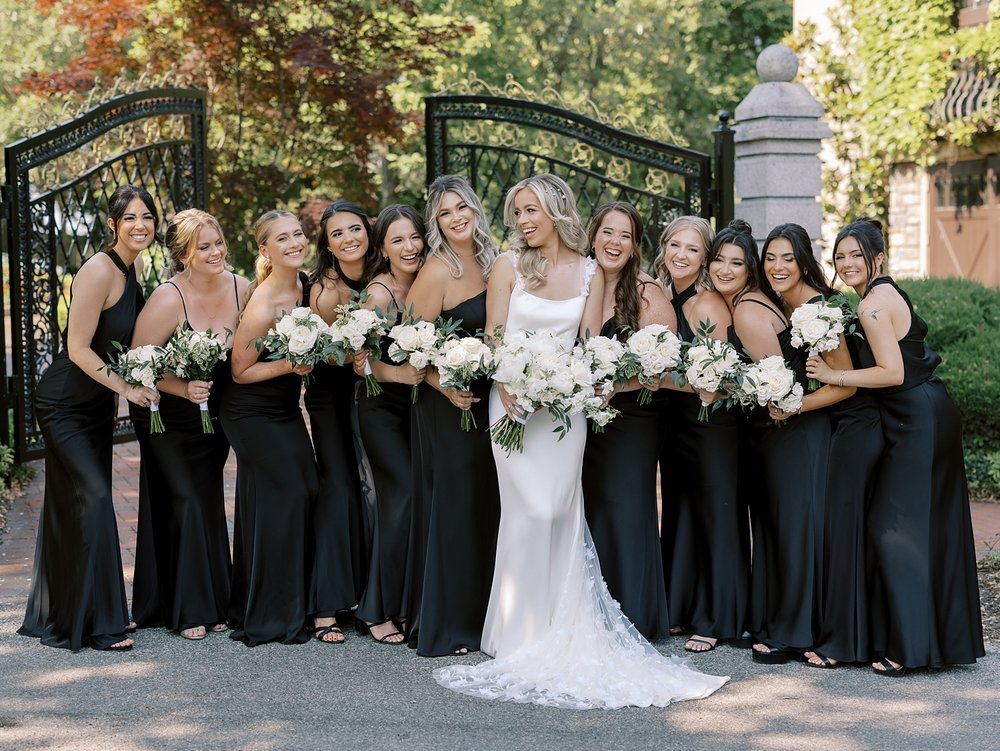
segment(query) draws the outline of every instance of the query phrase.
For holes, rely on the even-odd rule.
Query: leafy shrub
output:
[[[1000,290],[959,278],[908,280],[903,285],[910,297],[918,314],[928,323],[927,344],[942,355],[942,363],[936,372],[944,382],[962,417],[966,469],[971,494],[976,499],[1000,498],[1000,411],[996,408],[1000,400]]]
[[[974,335],[989,328],[1000,326],[1000,291],[994,288],[988,288],[976,282],[953,277],[903,281],[902,286],[910,297],[918,314],[927,322],[929,329],[927,342],[930,347],[940,352],[946,351]]]

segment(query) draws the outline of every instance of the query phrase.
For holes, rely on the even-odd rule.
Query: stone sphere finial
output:
[[[792,82],[798,72],[799,62],[797,56],[790,48],[782,44],[774,44],[765,48],[758,56],[756,66],[759,77],[762,82]]]

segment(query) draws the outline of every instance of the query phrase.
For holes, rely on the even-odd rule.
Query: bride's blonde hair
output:
[[[576,200],[569,185],[561,178],[549,172],[529,177],[519,182],[508,191],[504,206],[504,222],[512,230],[508,248],[517,255],[517,269],[527,290],[544,284],[547,262],[538,249],[529,246],[517,225],[514,203],[516,195],[523,189],[531,189],[538,199],[541,210],[552,220],[561,242],[569,249],[585,257],[590,254],[590,242],[576,207]]]

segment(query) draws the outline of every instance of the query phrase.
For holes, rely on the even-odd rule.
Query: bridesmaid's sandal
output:
[[[125,632],[129,634],[135,633],[138,629],[137,623],[134,621],[130,621],[126,627]]]
[[[819,669],[834,669],[839,665],[839,661],[816,652],[810,651],[802,654],[802,660],[807,666]]]
[[[671,636],[677,636],[686,634],[690,631],[687,627],[676,625],[670,627],[669,632]]]
[[[341,628],[335,624],[327,626],[315,627],[313,630],[313,637],[318,641],[325,644],[343,644],[346,640],[345,636]],[[325,638],[332,635],[333,638]]]
[[[397,628],[395,623],[390,619],[377,624],[369,624],[369,632],[375,642],[382,644],[387,644],[392,645],[403,644],[405,640],[403,633]],[[376,629],[387,625],[391,626],[391,630],[379,636],[376,633]]]
[[[98,651],[117,652],[127,652],[133,650],[134,642],[130,637],[105,647],[96,648]]]
[[[208,628],[208,631],[215,633],[224,632],[228,630],[228,624],[219,622],[215,624]]]
[[[693,636],[684,644],[684,650],[693,653],[702,653],[711,651],[717,646],[718,638],[709,637]]]
[[[464,656],[469,654],[469,649],[465,647],[460,647],[451,653],[454,655]]]
[[[876,662],[872,663],[872,669],[875,674],[886,677],[891,677],[896,678],[904,676],[907,672],[907,668],[902,665],[896,665],[886,657]]]
[[[783,647],[771,646],[763,642],[759,642],[752,647],[752,660],[758,663],[776,665],[785,664],[793,657],[799,655],[795,649],[788,647]]]
[[[196,626],[189,628],[183,629],[178,632],[180,636],[186,639],[194,641],[199,641],[205,639],[207,635],[206,627],[202,626]]]

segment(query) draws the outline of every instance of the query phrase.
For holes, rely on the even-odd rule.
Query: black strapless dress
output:
[[[737,415],[726,410],[713,411],[708,422],[698,421],[701,402],[696,394],[666,390],[666,433],[661,455],[661,483],[662,505],[661,528],[662,562],[665,573],[670,624],[700,635],[722,639],[741,638],[745,629],[749,592],[750,547],[747,502],[740,492],[740,421]],[[691,343],[698,337],[683,313],[683,304],[697,293],[694,285],[671,297],[678,323],[678,338]]]
[[[493,576],[500,511],[499,492],[489,433],[488,409],[490,381],[483,378],[471,388],[478,400],[472,408],[477,427],[470,432],[461,431],[461,411],[436,389],[423,384],[413,411],[413,499],[404,596],[404,611],[409,623],[409,643],[421,656],[442,656],[463,648],[479,650]],[[440,314],[444,319],[462,320],[462,335],[472,335],[486,325],[485,291]]]
[[[209,626],[226,621],[230,592],[231,560],[225,508],[224,470],[231,446],[217,418],[224,391],[231,383],[231,351],[213,370],[209,379],[213,383],[208,404],[216,433],[203,434],[199,407],[183,397],[161,392],[160,411],[166,432],[150,435],[150,410],[130,404],[130,413],[141,448],[140,487],[135,571],[133,583],[133,617],[139,627],[163,626],[178,631],[198,626]],[[235,305],[240,307],[234,278]],[[180,296],[187,320],[186,303]]]
[[[77,651],[86,646],[101,650],[124,639],[129,617],[111,483],[113,438],[117,401],[115,393],[93,379],[69,359],[65,343],[40,380],[34,394],[35,412],[46,443],[44,499],[37,538],[31,590],[20,634],[40,638],[43,644]],[[90,348],[108,363],[116,353],[112,341],[129,346],[135,321],[145,301],[132,264],[127,267],[114,251],[105,251],[125,277],[125,287],[119,300],[100,314]]]
[[[371,557],[368,567],[368,581],[357,610],[357,616],[366,622],[376,624],[390,619],[401,620],[404,616],[402,603],[412,507],[413,483],[411,459],[411,385],[388,382],[381,384],[382,394],[368,397],[363,389],[359,390],[357,405],[360,437],[372,476],[372,497],[365,505],[369,518],[368,526],[372,531]],[[392,340],[385,336],[381,345],[384,363],[392,364],[386,353]],[[396,324],[401,322],[403,314],[398,314]]]
[[[875,396],[870,390],[859,389],[854,396],[829,408],[833,430],[831,441],[825,517],[822,614],[815,652],[845,662],[868,662],[873,659],[867,578],[865,519],[876,476],[877,466],[884,447],[879,409]],[[860,368],[862,359],[873,360],[868,342],[859,336],[849,335],[847,341],[854,368]]]
[[[229,611],[230,637],[251,646],[274,641],[289,644],[306,643],[310,637],[306,624],[309,585],[308,581],[313,542],[308,524],[318,489],[317,471],[312,447],[299,404],[302,384],[301,376],[290,373],[268,380],[247,384],[232,383],[223,396],[219,417],[237,457],[237,483],[234,527],[233,570]],[[265,360],[269,353],[262,351],[258,359]]]
[[[890,278],[878,278],[871,285],[892,284],[911,308],[911,328],[899,343],[904,365],[904,382],[900,386],[871,390],[879,404],[885,446],[871,499],[867,527],[871,547],[873,651],[907,667],[939,666],[971,663],[984,654],[978,584],[959,415],[944,386],[934,372],[941,358],[924,344],[928,326],[914,311],[907,295]],[[874,365],[863,357],[861,367]]]
[[[790,417],[779,425],[757,410],[751,418],[750,440],[763,488],[751,504],[752,554],[749,632],[758,640],[772,646],[806,650],[816,643],[821,616],[825,500],[831,435],[830,418],[827,410],[817,410]],[[805,371],[806,351],[791,346],[791,329],[790,325],[778,334],[782,357],[795,372],[797,381],[805,388],[808,380]]]
[[[622,611],[643,635],[651,640],[669,636],[669,622],[658,531],[657,508],[657,467],[664,426],[656,404],[639,405],[637,391],[616,394],[609,403],[622,413],[608,424],[602,434],[588,430],[582,476],[585,515],[611,597],[620,603]],[[614,320],[610,319],[603,326],[601,336],[615,336]]]

